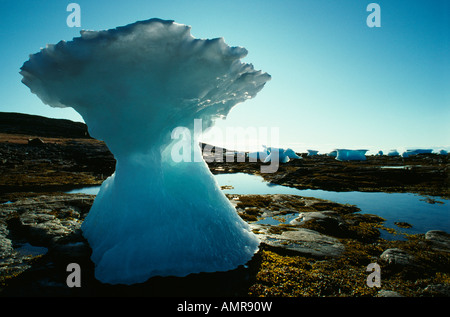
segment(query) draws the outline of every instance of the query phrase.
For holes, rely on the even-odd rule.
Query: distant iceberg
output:
[[[411,149],[413,150],[408,150],[402,153],[402,157],[405,158],[419,154],[428,154],[432,153],[433,150],[431,149]]]
[[[326,155],[332,157],[336,157],[337,155],[337,150],[334,150],[330,152]]]
[[[357,150],[341,149],[337,149],[337,153],[336,160],[343,161],[355,161],[353,160],[359,161],[366,160],[366,156],[365,155],[368,150]]]
[[[293,159],[301,159],[301,157],[296,154],[292,149],[289,148],[284,151],[284,155],[285,155],[290,158]]]
[[[261,151],[257,151],[248,153],[249,161],[251,162],[255,162],[258,160],[264,162],[267,157],[268,156],[270,152],[269,152],[266,147],[265,150]]]
[[[383,154],[384,154],[382,150],[378,151],[376,155],[379,156],[383,156]]]
[[[399,156],[399,152],[398,151],[394,149],[395,150],[390,150],[390,153],[389,151],[388,156]]]
[[[318,154],[318,151],[314,150],[307,150],[308,154],[308,156],[314,156]]]
[[[296,154],[293,150],[289,148],[288,149],[276,148],[272,148],[270,147],[266,149],[268,149],[269,153],[264,162],[270,162],[274,159],[273,158],[274,155],[278,155],[278,161],[281,163],[286,163],[290,161],[290,159],[301,159],[301,157]]]
[[[442,149],[438,151],[437,150],[437,154],[443,155],[447,155],[448,153],[446,150]]]

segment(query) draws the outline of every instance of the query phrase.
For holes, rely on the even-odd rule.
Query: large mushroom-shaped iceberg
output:
[[[114,29],[102,31],[82,31],[80,37],[50,45],[30,57],[21,69],[22,81],[45,103],[53,107],[72,107],[84,118],[91,136],[105,141],[117,160],[115,173],[103,183],[91,209],[82,226],[83,234],[91,246],[96,278],[102,282],[114,284],[130,284],[143,282],[153,276],[182,276],[198,272],[226,271],[245,264],[258,249],[259,241],[221,191],[205,162],[193,158],[201,156],[200,148],[193,137],[190,162],[174,160],[172,150],[179,139],[173,139],[172,133],[176,127],[185,127],[193,134],[194,119],[202,119],[203,129],[211,128],[216,118],[225,118],[233,106],[255,96],[270,78],[268,74],[254,69],[252,65],[240,61],[248,52],[242,47],[230,47],[220,38],[210,40],[196,39],[191,35],[189,26],[158,19],[150,19]]]

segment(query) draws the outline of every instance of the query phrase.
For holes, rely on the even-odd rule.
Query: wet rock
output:
[[[436,296],[441,296],[450,297],[450,285],[448,284],[433,284],[428,286],[424,289],[424,293],[425,295]]]
[[[47,253],[43,248],[37,248],[27,243],[20,243],[12,238],[6,222],[3,222],[0,218],[0,286],[3,279],[13,276],[15,276],[27,270],[31,267],[30,260],[39,255]]]
[[[274,231],[272,226],[256,225],[251,225],[253,230],[258,236],[262,242],[273,247],[277,247],[301,253],[309,256],[321,258],[328,257],[338,257],[343,253],[345,249],[338,239],[331,237],[309,229],[301,228],[293,228],[289,227],[282,229],[278,232]]]
[[[414,264],[413,259],[414,261],[413,257],[406,252],[398,248],[392,248],[386,250],[380,255],[380,259],[386,263],[391,266],[407,266],[412,265]]]
[[[48,248],[44,247],[34,246],[26,242],[26,243],[15,244],[14,251],[21,255],[26,256],[32,257],[46,254],[48,252]]]
[[[12,244],[11,240],[6,237],[9,232],[8,232],[6,224],[0,222],[0,260],[5,258],[9,256],[12,252],[13,251]]]
[[[430,242],[431,246],[435,249],[442,251],[450,252],[450,234],[440,230],[430,230],[432,231],[428,231],[425,235],[425,239],[429,242]]]
[[[24,296],[24,294],[43,296],[50,290],[52,295],[60,295],[68,291],[65,281],[67,264],[72,262],[79,263],[84,263],[84,268],[89,267],[91,250],[88,244],[82,236],[80,228],[82,222],[94,200],[94,196],[81,194],[57,194],[53,195],[45,195],[22,198],[7,204],[0,204],[0,286],[6,282],[12,296]],[[0,288],[1,293],[6,292]]]
[[[24,243],[28,243],[34,246],[38,246],[52,248],[66,246],[62,250],[70,249],[75,252],[77,249],[69,244],[84,241],[80,230],[81,224],[93,201],[94,196],[80,194],[68,195],[60,194],[62,195],[40,196],[18,200],[12,203],[0,205],[0,255],[3,259],[11,255],[14,250],[14,245],[21,245]]]
[[[330,211],[320,211],[316,212],[312,212],[300,213],[297,218],[294,219],[289,223],[293,225],[298,225],[304,222],[312,220],[316,220],[317,221],[326,223],[327,222],[335,222],[340,218],[337,214],[336,212]]]
[[[35,213],[28,211],[19,216],[15,215],[7,220],[8,227],[12,234],[18,239],[22,239],[30,242],[35,245],[50,246],[58,243],[59,240],[73,233],[79,228],[81,224],[79,221],[73,220],[64,221],[51,214],[45,212],[41,213],[37,212]],[[46,212],[52,212],[51,210]]]
[[[377,297],[403,297],[402,295],[397,292],[393,291],[385,290],[380,290],[377,295]]]
[[[309,229],[338,238],[350,238],[365,242],[373,242],[380,236],[380,232],[378,228],[381,223],[386,221],[382,218],[374,215],[354,213],[347,213],[345,210],[343,215],[333,210],[334,211],[324,211],[300,213],[298,217],[290,222],[291,225]]]
[[[43,246],[57,244],[59,239],[61,239],[73,232],[69,229],[62,225],[58,218],[51,221],[47,221],[33,225],[30,225],[29,230],[29,239],[40,245],[45,245]]]
[[[336,237],[344,237],[348,235],[348,230],[347,225],[338,213],[334,211],[325,210],[325,211],[310,212],[300,213],[297,218],[293,219],[289,224],[311,229],[319,232],[323,234],[330,235]]]

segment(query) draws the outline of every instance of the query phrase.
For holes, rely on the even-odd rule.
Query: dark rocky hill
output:
[[[56,119],[33,115],[9,112],[0,112],[0,133],[16,134],[20,134],[44,137],[63,138],[90,138],[86,124],[79,122],[74,122],[70,120],[62,119]]]

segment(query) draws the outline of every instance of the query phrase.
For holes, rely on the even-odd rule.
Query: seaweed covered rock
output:
[[[432,284],[428,286],[424,289],[424,294],[430,296],[446,297],[450,297],[450,284],[446,284],[443,283],[439,284]]]

